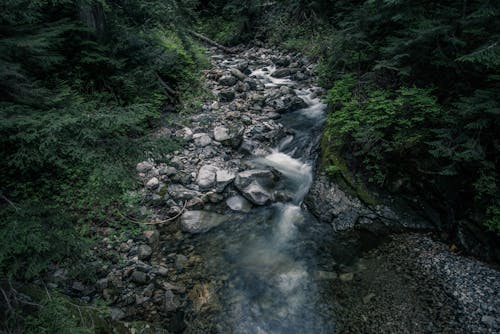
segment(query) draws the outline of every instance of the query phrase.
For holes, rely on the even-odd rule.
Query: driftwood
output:
[[[194,31],[190,31],[192,30],[188,31],[194,36],[199,39],[211,45],[216,47],[221,50],[227,53],[234,53],[234,51],[230,48],[224,46],[212,40],[205,36]]]

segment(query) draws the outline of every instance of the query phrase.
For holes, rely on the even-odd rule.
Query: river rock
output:
[[[235,94],[233,90],[229,89],[227,89],[219,92],[219,98],[221,102],[230,102],[235,99]]]
[[[235,186],[239,189],[246,187],[254,181],[256,181],[261,184],[265,186],[269,186],[274,185],[277,179],[275,175],[271,170],[263,169],[251,169],[253,170],[248,170],[238,173],[238,174],[235,180]]]
[[[257,205],[265,205],[270,203],[272,199],[270,192],[261,185],[257,180],[253,180],[248,185],[244,186],[237,187],[240,192],[241,192],[243,196],[253,203]]]
[[[234,128],[229,128],[222,126],[218,126],[214,128],[214,136],[215,140],[227,146],[232,146],[230,147],[236,148],[240,145],[243,139],[244,127],[237,128],[233,127]]]
[[[230,139],[229,130],[228,128],[222,126],[218,126],[214,128],[214,138],[215,140],[221,142]]]
[[[138,256],[139,260],[145,260],[150,258],[152,254],[152,249],[150,246],[146,245],[143,244],[138,247]]]
[[[266,104],[271,107],[274,111],[279,113],[292,112],[299,109],[305,108],[308,106],[303,99],[294,94],[287,94],[280,97],[267,100]]]
[[[166,166],[159,169],[159,174],[161,175],[165,175],[170,177],[171,176],[175,175],[177,173],[177,169],[175,167],[167,166]]]
[[[227,170],[218,170],[216,173],[216,187],[217,191],[222,192],[226,187],[228,185],[232,182],[235,178],[236,177],[234,172]]]
[[[177,200],[188,200],[193,198],[199,195],[200,194],[196,191],[192,190],[186,188],[180,184],[172,184],[167,187],[167,190],[172,199]]]
[[[237,195],[229,198],[226,201],[227,206],[233,211],[248,212],[252,209],[252,205],[248,200],[241,196]]]
[[[145,284],[147,281],[147,274],[141,271],[135,270],[132,274],[131,278],[133,282],[140,284]]]
[[[239,69],[235,68],[231,68],[230,71],[233,76],[242,81],[243,81],[247,78],[245,74],[240,71]]]
[[[177,310],[178,306],[179,308],[179,304],[177,301],[176,297],[171,290],[166,290],[164,296],[164,310],[167,312],[171,312]]]
[[[151,162],[145,161],[144,161],[137,164],[136,169],[139,173],[145,173],[151,170],[154,166]]]
[[[146,187],[149,189],[153,189],[151,190],[158,188],[158,187],[160,183],[158,179],[159,178],[153,177],[146,183]]]
[[[203,165],[198,172],[197,183],[202,190],[205,189],[209,189],[215,185],[216,181],[216,173],[218,169],[216,166],[210,165]]]
[[[219,84],[223,85],[224,86],[234,86],[238,80],[238,78],[234,76],[226,75],[224,76],[222,76],[219,80]]]
[[[291,69],[287,68],[282,68],[275,70],[271,75],[272,77],[279,78],[283,78],[290,75],[291,73]]]
[[[126,316],[124,312],[121,309],[117,308],[110,308],[109,310],[110,318],[114,321],[122,320]]]
[[[191,211],[187,211],[183,213],[180,219],[180,223],[182,231],[194,234],[200,233],[204,233],[226,221],[228,218],[223,215],[211,212],[199,210],[195,210]]]
[[[157,248],[159,244],[160,236],[159,232],[156,230],[146,230],[148,231],[144,231],[143,234],[147,241],[149,245],[153,248]]]
[[[197,133],[193,135],[193,139],[194,139],[196,145],[200,147],[204,147],[210,144],[211,144],[212,141],[209,135],[205,133]]]

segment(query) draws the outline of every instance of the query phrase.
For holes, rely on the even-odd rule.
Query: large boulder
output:
[[[271,193],[260,184],[256,181],[252,181],[249,185],[243,188],[238,188],[244,197],[253,203],[257,205],[264,205],[268,204],[272,201],[272,197]]]
[[[277,179],[276,175],[270,170],[258,169],[244,171],[238,174],[234,182],[236,187],[246,199],[257,205],[262,205],[269,204],[272,200],[272,195],[268,188],[273,186]]]
[[[200,189],[204,190],[209,189],[215,186],[216,180],[216,174],[218,169],[216,166],[210,165],[203,165],[199,170],[197,180],[197,184],[199,185]]]
[[[180,219],[180,223],[182,231],[194,234],[204,233],[228,220],[228,217],[223,215],[211,212],[200,210],[194,210],[192,211],[187,211],[183,213]]]
[[[277,175],[270,170],[266,169],[251,169],[253,170],[248,170],[238,173],[238,174],[235,180],[235,185],[238,189],[243,188],[247,186],[254,181],[258,182],[264,186],[272,186],[278,179]]]

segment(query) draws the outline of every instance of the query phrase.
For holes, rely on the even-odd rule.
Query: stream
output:
[[[323,248],[333,240],[330,226],[320,223],[304,209],[302,202],[313,180],[314,163],[316,159],[315,148],[325,117],[325,105],[308,90],[296,90],[297,95],[303,98],[308,107],[283,115],[281,123],[294,134],[285,137],[269,155],[252,159],[256,165],[275,169],[282,174],[284,190],[294,195],[293,199],[286,203],[278,202],[268,206],[254,209],[246,215],[235,214],[232,221],[211,232],[199,237],[195,241],[199,253],[204,255],[209,273],[214,279],[221,282],[218,292],[222,309],[216,320],[218,331],[223,333],[333,333],[335,329],[331,307],[325,300],[321,285],[321,279],[336,276],[332,269],[335,262]],[[250,76],[259,78],[268,87],[292,84],[289,79],[275,79],[269,75],[272,71],[255,70]]]

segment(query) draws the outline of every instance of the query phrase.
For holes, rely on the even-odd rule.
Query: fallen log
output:
[[[194,31],[191,31],[190,29],[189,33],[190,33],[197,38],[211,45],[216,47],[221,50],[227,53],[234,53],[234,51],[232,49],[222,45],[212,40],[205,36]]]

